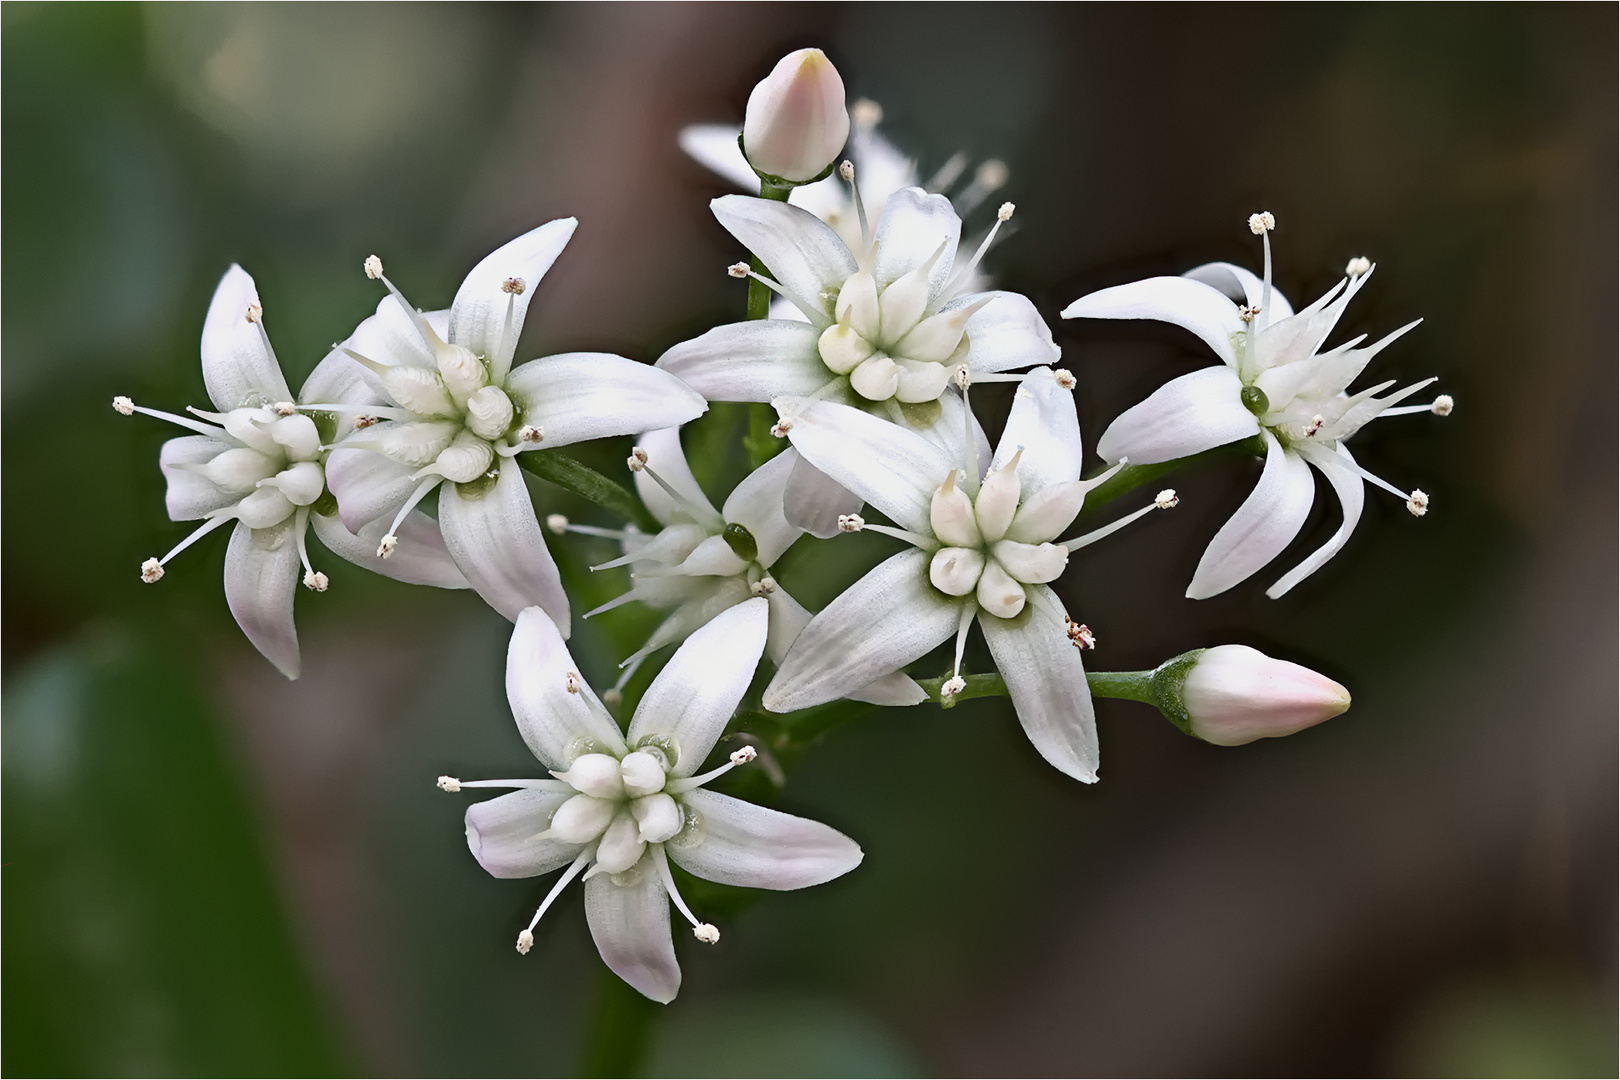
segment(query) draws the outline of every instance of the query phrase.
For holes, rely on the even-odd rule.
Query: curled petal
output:
[[[1261,430],[1257,418],[1241,402],[1242,383],[1232,370],[1225,367],[1208,367],[1172,380],[1115,419],[1099,440],[1097,453],[1110,463],[1128,457],[1132,464],[1149,464],[1172,460],[1255,435]]]
[[[670,931],[669,898],[652,863],[657,851],[650,851],[626,874],[598,874],[585,883],[585,909],[591,935],[605,964],[628,984],[653,1001],[668,1003],[678,994],[681,978]]]
[[[326,463],[326,485],[337,500],[342,521],[351,532],[357,532],[376,519],[390,520],[421,482],[413,478],[414,469],[373,451],[338,447],[331,452]]]
[[[297,679],[301,662],[293,612],[295,591],[301,575],[301,563],[297,549],[296,522],[291,518],[272,528],[254,530],[240,522],[236,523],[226,554],[224,584],[227,603],[240,628],[257,649],[289,679]]]
[[[638,436],[636,442],[648,455],[648,462],[661,478],[699,508],[707,510],[713,519],[718,520],[719,516],[693,476],[681,445],[678,426],[644,432]],[[645,472],[633,473],[637,494],[652,515],[662,524],[670,525],[678,504],[661,485]]]
[[[482,489],[474,485],[441,484],[439,503],[439,523],[445,545],[470,584],[496,610],[514,622],[522,610],[536,604],[546,609],[566,635],[569,622],[569,606],[556,565],[545,543],[518,463],[507,457],[500,462],[497,482],[481,481]]]
[[[823,883],[853,870],[861,861],[864,853],[852,839],[826,825],[699,788],[684,795],[684,802],[700,817],[702,841],[686,847],[674,842],[666,848],[669,857],[695,876],[728,885],[777,890],[793,890]]]
[[[378,518],[352,534],[336,515],[312,514],[310,520],[318,539],[332,552],[347,561],[405,583],[451,589],[464,589],[471,587],[445,546],[437,522],[420,511],[413,510],[401,523],[396,532],[398,543],[390,558],[384,559],[377,554],[382,538],[388,531],[392,519]]]
[[[1253,492],[1217,533],[1203,554],[1187,592],[1189,598],[1202,599],[1217,595],[1246,579],[1281,553],[1301,528],[1314,500],[1314,485],[1308,465],[1297,452],[1285,450],[1275,436],[1266,430],[1267,455],[1262,475]]]
[[[1257,308],[1261,307],[1264,297],[1263,280],[1244,268],[1227,262],[1215,262],[1202,265],[1184,273],[1183,277],[1206,284],[1220,291],[1230,299]],[[1274,284],[1271,297],[1272,308],[1267,321],[1272,324],[1295,314],[1292,306]]]
[[[980,625],[997,667],[1001,673],[1023,729],[1038,752],[1058,770],[1085,783],[1096,782],[1099,762],[1098,744],[1093,705],[1079,651],[1071,643],[1061,619],[1062,603],[1046,585],[1028,586],[1041,602],[1027,604],[1017,618],[1006,620],[981,615]]]
[[[539,283],[573,235],[578,222],[572,217],[554,220],[513,239],[482,259],[462,282],[450,309],[449,341],[490,359],[492,370],[508,370],[529,303]],[[505,284],[515,278],[521,287]]]
[[[1024,367],[1054,364],[1061,358],[1061,350],[1054,342],[1052,332],[1031,301],[1023,295],[1004,291],[995,291],[962,296],[952,300],[943,310],[948,311],[978,303],[988,298],[989,302],[969,319],[966,328],[968,351],[963,361],[973,372],[1002,372]]]
[[[1342,523],[1330,539],[1267,590],[1267,596],[1274,598],[1280,597],[1326,562],[1345,545],[1359,520],[1364,505],[1365,489],[1359,469],[1349,451],[1342,443],[1331,452],[1321,447],[1302,447],[1299,452],[1320,470],[1334,490],[1341,504]]]
[[[574,793],[534,789],[524,789],[471,805],[465,813],[466,838],[471,852],[482,868],[496,878],[526,878],[546,873],[572,862],[581,846],[538,835],[546,831],[551,815]]]
[[[509,646],[506,671],[506,687],[510,705],[522,738],[534,754],[549,770],[565,771],[575,756],[603,748],[619,756],[627,750],[617,725],[582,678],[554,622],[542,609],[535,607],[520,613]]]
[[[723,508],[725,522],[743,525],[753,536],[757,551],[755,559],[762,567],[770,567],[801,534],[801,530],[787,521],[784,508],[785,493],[790,479],[799,466],[799,455],[791,448],[774,457],[744,479],[727,498]]]
[[[1245,330],[1236,305],[1214,287],[1183,277],[1155,277],[1094,292],[1075,301],[1062,311],[1063,319],[1078,317],[1165,321],[1188,329],[1210,346],[1226,365],[1235,368],[1238,362],[1233,336]]]
[[[856,271],[855,259],[833,228],[799,207],[754,197],[730,195],[713,200],[710,208],[723,227],[761,260],[774,278],[790,294],[796,304],[819,328],[831,322],[832,298],[845,280]]]
[[[699,417],[708,407],[700,395],[668,372],[612,354],[583,352],[558,354],[525,363],[512,370],[505,386],[518,399],[526,423],[543,429],[545,447],[556,447],[582,441],[676,426]]]
[[[913,187],[900,190],[889,197],[876,228],[875,242],[877,254],[873,272],[880,286],[885,287],[921,266],[939,252],[927,278],[927,297],[931,301],[939,295],[951,274],[962,225],[948,198]]]
[[[240,266],[233,264],[220,280],[206,316],[201,341],[201,353],[204,381],[211,401],[221,412],[247,405],[268,405],[293,398],[276,360],[268,348],[262,321],[263,314],[253,280]],[[250,306],[259,309],[253,321],[247,317]]]
[[[1073,392],[1060,386],[1050,368],[1037,368],[1024,377],[1018,388],[991,467],[992,471],[1001,468],[1021,449],[1017,473],[1024,500],[1048,485],[1079,479],[1083,464],[1083,449]]]
[[[206,464],[232,448],[230,444],[207,436],[195,435],[175,438],[165,441],[160,453],[160,468],[167,483],[166,506],[170,519],[176,521],[195,520],[237,502],[240,496],[221,490],[199,472],[181,466]]]

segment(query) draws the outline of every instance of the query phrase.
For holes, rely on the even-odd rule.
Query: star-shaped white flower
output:
[[[327,474],[344,520],[355,531],[380,519],[390,522],[377,550],[385,559],[410,542],[394,528],[429,491],[439,488],[438,523],[451,555],[478,593],[509,620],[530,605],[544,606],[567,634],[569,610],[556,567],[544,542],[515,454],[682,423],[703,413],[708,405],[695,392],[665,372],[613,354],[578,352],[545,357],[512,367],[513,356],[533,291],[573,234],[578,222],[571,218],[552,221],[513,240],[483,259],[463,281],[449,310],[423,314],[410,306],[385,276],[376,257],[366,260],[367,275],[383,280],[391,293],[356,331],[346,350],[390,405],[365,410],[359,426],[331,455]]]
[[[1344,514],[1341,526],[1328,541],[1266,590],[1270,597],[1280,597],[1342,549],[1362,514],[1365,480],[1400,497],[1415,516],[1426,514],[1429,499],[1422,491],[1404,492],[1359,466],[1344,442],[1377,417],[1423,412],[1449,415],[1453,400],[1443,394],[1431,405],[1391,407],[1435,381],[1427,378],[1380,397],[1395,381],[1389,380],[1352,394],[1346,389],[1378,353],[1421,321],[1416,320],[1363,348],[1364,334],[1327,351],[1321,349],[1349,302],[1369,278],[1373,265],[1366,259],[1351,260],[1343,280],[1298,314],[1271,282],[1269,232],[1276,223],[1269,213],[1251,217],[1251,229],[1266,238],[1264,277],[1228,263],[1207,263],[1180,277],[1158,277],[1105,289],[1080,298],[1062,312],[1064,318],[1159,319],[1191,330],[1213,349],[1224,364],[1176,378],[1118,417],[1103,434],[1097,450],[1105,460],[1148,464],[1170,460],[1260,434],[1268,450],[1261,478],[1250,497],[1219,530],[1202,557],[1186,594],[1194,599],[1212,597],[1247,579],[1280,554],[1301,530],[1315,497],[1309,465],[1319,470],[1337,494]]]
[[[293,615],[298,580],[313,591],[326,591],[328,578],[310,565],[305,534],[311,524],[320,540],[339,557],[403,581],[454,589],[468,587],[426,515],[412,514],[400,526],[416,547],[408,558],[389,563],[375,556],[380,528],[352,535],[338,519],[325,482],[322,426],[329,437],[339,419],[311,404],[365,401],[370,392],[355,376],[355,366],[336,348],[317,366],[294,401],[264,327],[264,311],[251,276],[234,264],[221,279],[207,312],[201,340],[202,376],[215,411],[191,409],[188,417],[145,408],[122,396],[113,401],[116,411],[156,416],[198,433],[169,440],[161,449],[160,466],[167,482],[166,506],[172,521],[200,520],[204,523],[161,558],[149,558],[141,567],[143,581],[158,582],[170,560],[203,536],[228,522],[236,522],[225,561],[224,584],[228,606],[251,643],[289,678],[297,678],[301,661]]]
[[[1040,754],[1066,774],[1089,783],[1096,779],[1098,749],[1092,705],[1079,650],[1092,644],[1089,631],[1069,619],[1060,599],[1046,584],[1060,576],[1072,552],[1151,510],[1175,505],[1172,491],[1125,519],[1068,542],[1053,543],[1078,515],[1086,493],[1112,473],[1082,482],[1080,432],[1067,374],[1040,367],[1023,378],[989,472],[981,473],[976,453],[950,454],[924,438],[855,409],[823,401],[798,407],[797,448],[807,459],[889,517],[897,528],[846,519],[846,530],[874,529],[907,541],[914,547],[881,563],[815,616],[796,641],[764,695],[765,708],[781,712],[814,706],[910,663],[955,635],[957,668],[944,693],[959,693],[966,633],[976,617],[1025,730]]]
[[[669,859],[699,878],[739,886],[788,891],[822,883],[855,869],[863,857],[858,844],[824,825],[702,789],[703,785],[756,755],[746,746],[715,770],[698,774],[754,675],[767,636],[767,602],[758,597],[729,608],[688,638],[648,688],[625,735],[582,679],[553,621],[540,608],[528,608],[517,619],[508,657],[507,689],[515,718],[527,745],[555,779],[474,781],[440,778],[441,788],[492,787],[519,790],[470,807],[465,815],[468,845],[481,866],[496,878],[526,878],[567,867],[517,940],[520,953],[533,945],[533,928],[565,886],[583,871],[587,922],[603,960],[614,972],[647,997],[666,1003],[677,995],[681,979],[670,930],[670,902],[691,924],[698,940],[713,944],[720,932],[694,915],[680,895],[668,867]]]

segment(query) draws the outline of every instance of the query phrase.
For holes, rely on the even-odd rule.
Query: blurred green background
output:
[[[788,48],[826,46],[852,91],[883,103],[886,132],[931,170],[959,149],[1009,162],[1020,229],[994,252],[993,272],[1042,306],[1076,375],[1086,437],[1167,378],[1207,362],[1190,336],[1163,326],[1057,323],[1058,308],[1089,289],[1218,258],[1257,263],[1244,216],[1274,210],[1279,285],[1298,303],[1319,294],[1355,254],[1381,263],[1341,330],[1379,334],[1420,315],[1424,326],[1378,359],[1368,379],[1440,377],[1457,413],[1379,422],[1355,444],[1368,468],[1435,500],[1425,520],[1377,494],[1346,552],[1279,603],[1263,598],[1263,578],[1203,604],[1181,598],[1202,545],[1244,495],[1257,467],[1230,464],[1176,477],[1184,504],[1074,561],[1062,591],[1101,639],[1092,667],[1136,669],[1195,646],[1238,640],[1332,673],[1357,699],[1346,717],[1292,739],[1225,751],[1188,740],[1141,705],[1102,704],[1103,782],[1083,788],[1042,764],[997,700],[879,714],[831,733],[799,761],[777,803],[842,827],[868,851],[860,871],[830,886],[738,908],[716,949],[681,948],[686,982],[630,1064],[645,1075],[1613,1075],[1616,1070],[1616,14],[1613,6],[1143,7],[684,5],[6,5],[3,18],[4,585],[3,1071],[12,1075],[570,1075],[589,1063],[584,1032],[615,998],[586,935],[578,890],[564,896],[526,959],[510,943],[550,881],[491,881],[465,852],[459,800],[433,790],[436,774],[511,775],[531,766],[502,699],[506,624],[470,595],[409,589],[325,558],[332,591],[298,598],[306,675],[289,684],[243,642],[222,601],[223,539],[209,537],[145,587],[136,566],[185,534],[164,516],[156,457],[164,425],[109,409],[114,393],[165,409],[204,402],[196,344],[213,283],[233,260],[256,276],[273,338],[294,385],[379,299],[359,263],[376,251],[415,303],[441,307],[477,256],[544,219],[577,214],[581,230],[536,296],[521,353],[610,349],[642,360],[742,310],[742,291],[720,271],[739,254],[704,205],[726,189],[675,149],[682,124],[739,118],[747,90]],[[867,536],[793,553],[785,572],[814,606],[890,547]],[[649,617],[577,625],[577,656],[599,686]],[[623,580],[586,580],[601,547],[555,545],[579,596],[611,596]],[[536,481],[538,509],[609,520]],[[1295,559],[1338,521],[1320,502]],[[607,470],[626,452],[616,443],[589,452]],[[708,454],[711,483],[742,466]]]

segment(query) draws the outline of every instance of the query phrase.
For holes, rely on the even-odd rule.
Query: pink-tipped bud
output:
[[[1241,745],[1262,738],[1288,736],[1345,712],[1352,702],[1349,692],[1337,682],[1297,664],[1272,658],[1255,649],[1240,645],[1222,645],[1205,650],[1188,673],[1181,692],[1193,733],[1209,743],[1228,746]]]
[[[843,83],[835,67],[820,49],[801,49],[782,58],[767,77],[755,86],[748,99],[743,130],[743,147],[750,164],[760,173],[795,182],[804,182],[819,176],[833,161],[846,143],[850,126]]]

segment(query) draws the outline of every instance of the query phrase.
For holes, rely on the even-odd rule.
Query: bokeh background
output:
[[[1133,7],[686,5],[7,5],[3,18],[4,589],[3,1058],[6,1074],[791,1075],[1613,1075],[1616,1069],[1616,13],[1613,6]],[[1061,306],[1089,289],[1220,258],[1257,264],[1247,213],[1274,210],[1278,284],[1297,302],[1317,295],[1355,254],[1381,264],[1342,329],[1379,334],[1421,315],[1425,324],[1377,360],[1370,379],[1440,376],[1457,412],[1378,422],[1355,445],[1370,469],[1434,497],[1424,520],[1377,493],[1347,550],[1280,603],[1265,600],[1263,577],[1207,603],[1181,598],[1203,543],[1243,496],[1259,467],[1232,462],[1175,477],[1183,505],[1076,559],[1062,592],[1102,640],[1091,666],[1137,669],[1196,645],[1241,641],[1334,674],[1356,695],[1347,716],[1297,737],[1230,751],[1190,741],[1142,705],[1102,703],[1103,782],[1084,788],[1042,765],[1000,700],[877,714],[831,733],[799,758],[776,802],[849,831],[869,852],[860,871],[826,888],[744,904],[716,895],[726,939],[713,950],[681,943],[686,988],[664,1009],[627,1002],[593,955],[576,889],[548,917],[528,958],[510,947],[548,881],[494,882],[466,854],[459,798],[434,791],[434,775],[520,775],[528,762],[500,690],[507,625],[473,597],[398,586],[326,558],[332,591],[298,598],[306,675],[288,684],[240,638],[219,590],[224,539],[189,550],[158,587],[140,584],[136,565],[185,533],[164,518],[156,456],[164,425],[107,407],[118,392],[159,408],[204,402],[196,345],[211,288],[232,260],[256,275],[273,338],[294,385],[379,299],[359,265],[374,250],[417,304],[442,307],[475,258],[521,230],[568,213],[584,222],[531,308],[523,355],[595,347],[650,361],[671,344],[742,313],[742,289],[720,271],[740,253],[705,210],[726,185],[680,155],[674,135],[687,122],[739,120],[747,90],[786,49],[821,44],[927,174],[958,149],[1007,161],[1019,214],[991,269],[1047,313],[1074,373],[1086,437],[1167,378],[1207,362],[1191,336],[1164,326],[1058,323]],[[792,556],[807,601],[820,602],[888,547],[864,536]],[[599,681],[648,621],[632,610],[578,630],[580,663]],[[624,585],[582,572],[603,551],[569,540],[556,550],[580,595],[609,596]],[[611,521],[536,480],[540,509]],[[1338,521],[1319,501],[1296,559]],[[741,460],[709,449],[701,461],[717,485]],[[611,470],[628,441],[590,459]]]

